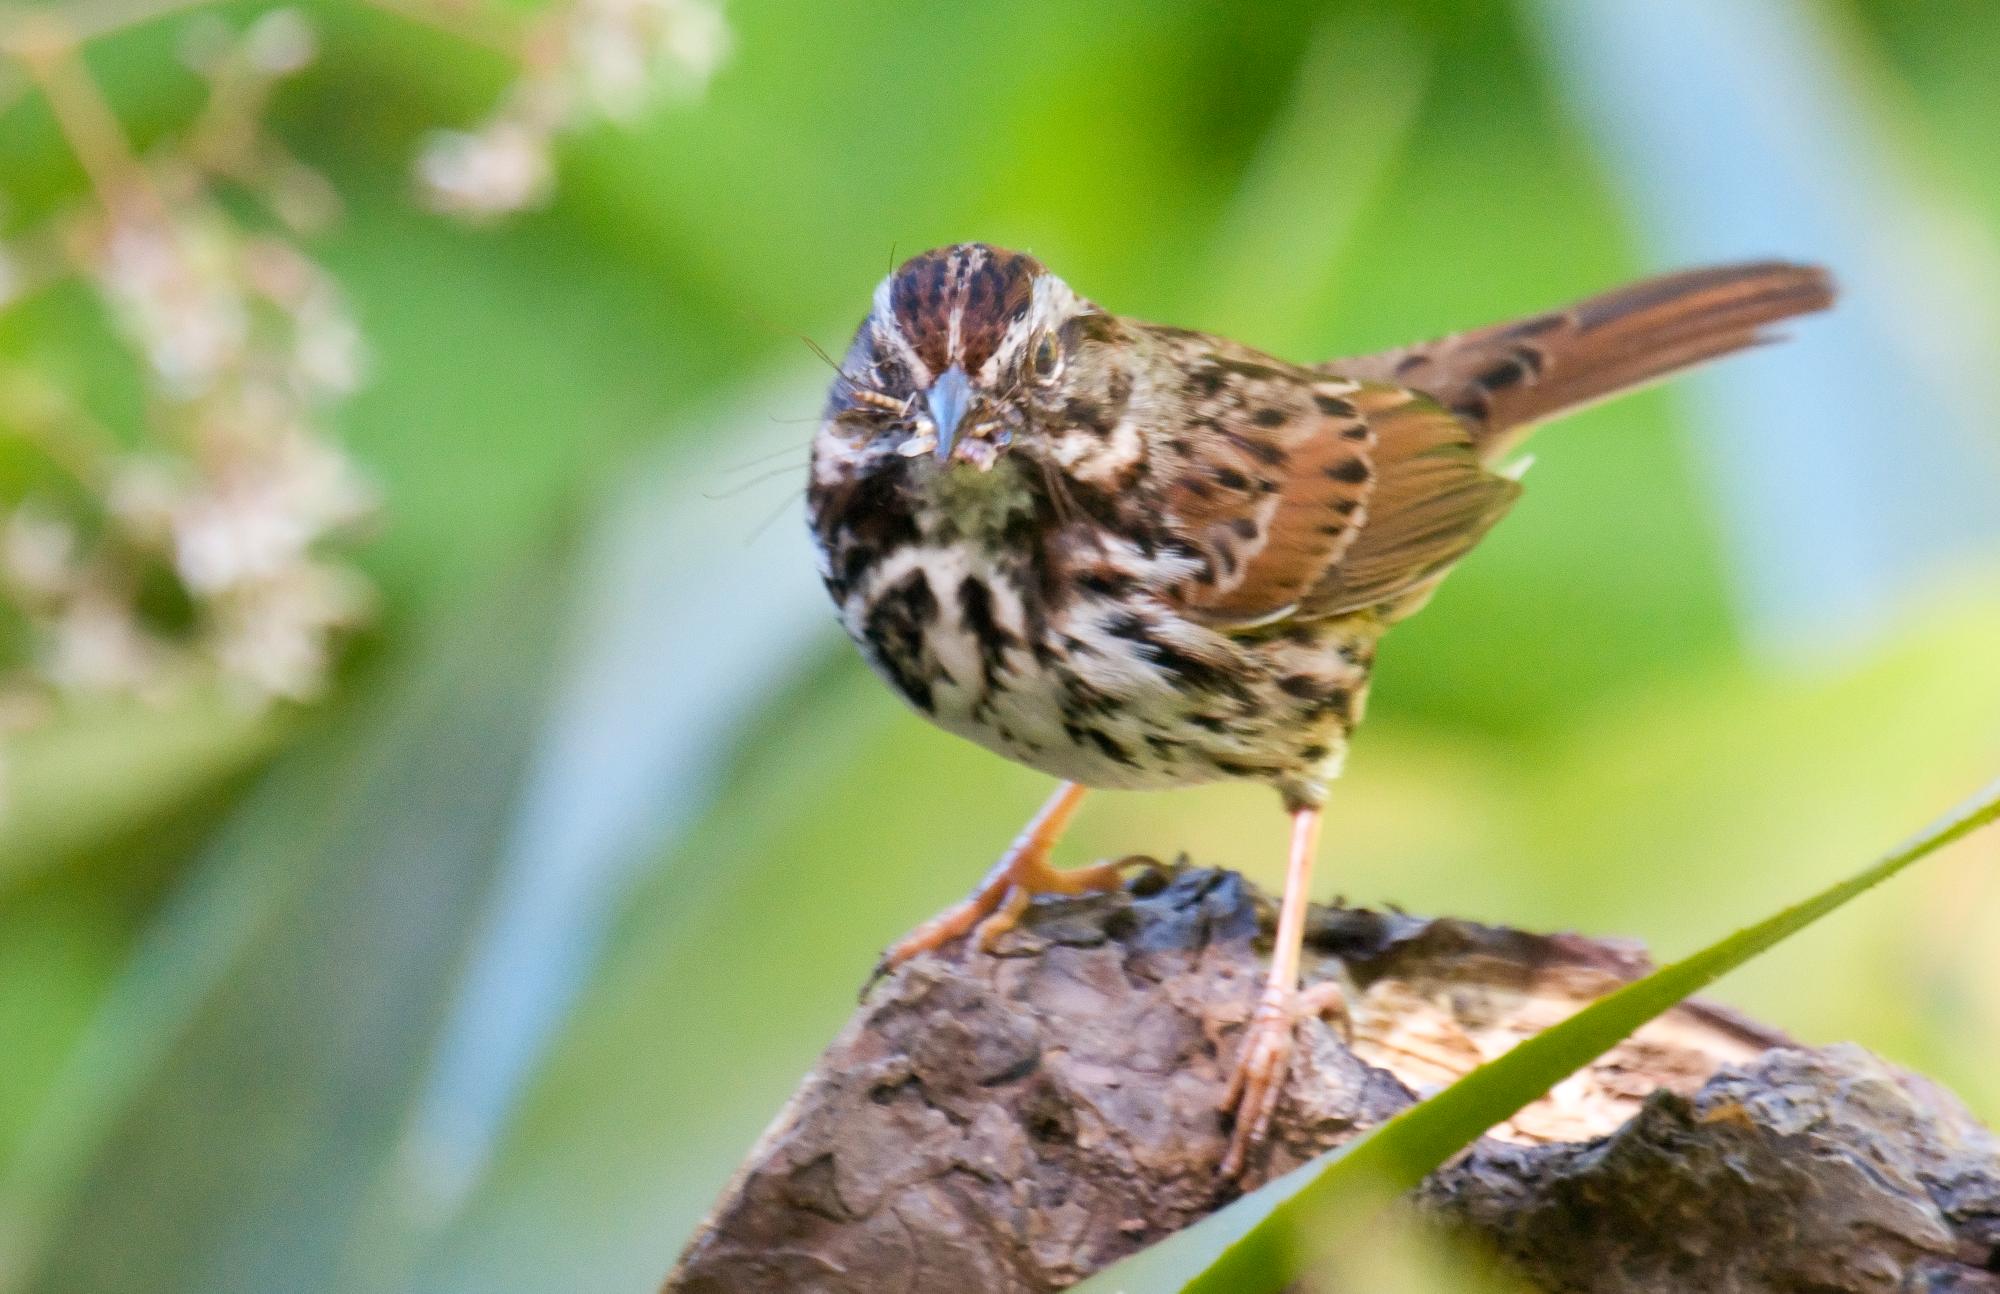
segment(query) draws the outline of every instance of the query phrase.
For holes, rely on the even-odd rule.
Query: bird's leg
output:
[[[1317,805],[1294,809],[1289,857],[1269,975],[1258,1005],[1246,1029],[1243,1044],[1221,1105],[1235,1114],[1230,1144],[1218,1171],[1225,1178],[1236,1178],[1244,1169],[1249,1153],[1264,1138],[1289,1068],[1300,1005],[1298,982],[1310,878],[1318,841],[1321,811]],[[1322,1012],[1328,1005],[1315,996],[1314,1008]]]
[[[969,897],[921,925],[883,953],[870,982],[922,952],[934,950],[971,932],[982,949],[990,949],[999,936],[1010,930],[1037,894],[1075,895],[1116,888],[1125,863],[1113,862],[1061,871],[1048,864],[1049,853],[1089,789],[1077,783],[1064,782],[1029,822]]]

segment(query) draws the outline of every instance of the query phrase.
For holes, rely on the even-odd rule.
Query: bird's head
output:
[[[937,249],[910,258],[880,283],[830,392],[822,431],[855,453],[928,462],[940,473],[961,465],[988,471],[1014,448],[1056,435],[1080,384],[1093,382],[1116,321],[1072,290],[1031,255],[969,242]]]

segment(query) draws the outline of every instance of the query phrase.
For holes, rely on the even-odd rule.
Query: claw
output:
[[[973,930],[973,945],[983,952],[992,953],[1003,936],[1015,928],[1032,901],[1033,893],[1022,885],[1009,886],[1004,898],[993,912],[982,920]]]
[[[925,922],[882,953],[861,992],[863,1001],[882,978],[919,954],[936,950],[974,930],[983,930],[1016,889],[1005,875],[991,876],[966,899]]]
[[[1294,1045],[1297,993],[1268,988],[1245,1032],[1243,1045],[1219,1108],[1235,1112],[1229,1145],[1218,1170],[1224,1179],[1239,1178],[1247,1165],[1248,1157],[1267,1132],[1288,1072]]]
[[[1230,1142],[1218,1171],[1226,1181],[1239,1177],[1247,1166],[1249,1156],[1266,1136],[1291,1067],[1299,1021],[1335,1015],[1344,1031],[1348,1017],[1344,992],[1338,980],[1326,980],[1294,993],[1268,987],[1245,1032],[1243,1047],[1218,1108],[1235,1113]]]
[[[856,998],[857,1004],[865,1003],[878,984],[894,970],[900,963],[892,961],[888,951],[884,951],[878,958],[859,990]]]
[[[1014,929],[1038,894],[1078,895],[1118,888],[1126,868],[1151,865],[1151,860],[1135,857],[1059,872],[1038,861],[1028,865],[1019,865],[991,876],[967,898],[923,924],[882,953],[859,995],[863,1001],[884,976],[921,953],[937,950],[969,933],[979,951],[991,953],[1003,935]]]
[[[1085,794],[1085,787],[1067,782],[1047,802],[998,863],[967,898],[918,927],[882,954],[860,992],[863,1001],[884,976],[920,953],[932,951],[971,933],[979,950],[991,952],[996,941],[1016,924],[1035,896],[1043,893],[1073,895],[1117,889],[1127,868],[1150,864],[1150,860],[1133,857],[1065,871],[1052,868],[1047,860],[1049,850]]]

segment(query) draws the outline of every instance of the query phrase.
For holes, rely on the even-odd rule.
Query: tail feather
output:
[[[1342,377],[1398,383],[1431,397],[1467,421],[1483,460],[1494,461],[1538,423],[1708,361],[1773,339],[1769,325],[1829,307],[1835,297],[1831,278],[1817,267],[1770,261],[1685,271],[1641,281],[1556,311],[1379,354],[1329,362],[1322,369]]]

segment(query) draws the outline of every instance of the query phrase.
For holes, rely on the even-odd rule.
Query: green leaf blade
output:
[[[1916,862],[2000,818],[2000,781],[1995,782],[1893,851],[1856,874],[1594,1002],[1565,1021],[1529,1039],[1369,1133],[1328,1154],[1309,1180],[1184,1287],[1189,1294],[1250,1294],[1281,1289],[1298,1276],[1315,1251],[1333,1247],[1479,1137],[1657,1016]],[[1104,1288],[1117,1288],[1115,1270]]]

